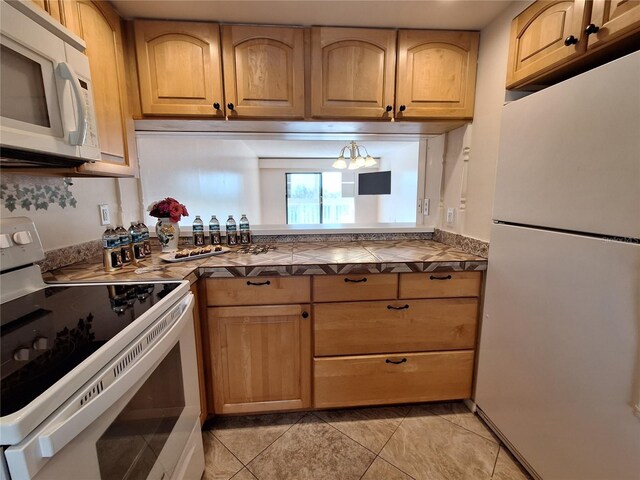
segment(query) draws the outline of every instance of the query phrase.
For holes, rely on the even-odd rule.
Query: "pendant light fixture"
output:
[[[332,165],[333,168],[354,170],[363,167],[372,167],[377,164],[376,160],[368,154],[367,148],[362,145],[358,145],[355,141],[351,141],[350,144],[343,147],[336,161]],[[364,150],[366,157],[362,156],[360,149]],[[345,158],[345,151],[347,155]]]

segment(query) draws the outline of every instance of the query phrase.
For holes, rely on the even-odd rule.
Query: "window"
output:
[[[341,172],[316,172],[312,173],[286,173],[286,210],[287,224],[321,224],[354,223],[355,219],[355,204],[353,196],[346,196],[347,192],[344,192],[342,176]]]

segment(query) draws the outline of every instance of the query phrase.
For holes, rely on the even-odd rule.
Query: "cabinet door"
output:
[[[417,117],[471,119],[473,114],[479,34],[475,32],[460,32],[405,30],[398,33],[398,73],[396,85],[396,119]]]
[[[337,117],[390,119],[392,115],[396,53],[396,32],[392,30],[313,27],[311,33],[311,112],[313,117]]]
[[[65,15],[67,26],[86,41],[86,51],[89,61],[93,87],[93,92],[102,161],[86,164],[79,168],[79,173],[116,176],[137,176],[137,156],[133,121],[129,113],[124,61],[123,40],[120,18],[113,8],[106,2],[99,2],[88,0],[75,0],[65,2]]]
[[[512,23],[507,75],[507,88],[518,87],[526,81],[535,78],[554,69],[586,51],[586,44],[583,40],[583,27],[586,23],[588,11],[585,7],[585,0],[570,0],[568,1],[539,1],[534,3],[514,19]]]
[[[598,48],[612,40],[621,38],[626,35],[640,30],[640,1],[618,0],[594,0],[591,18],[591,24],[598,27],[598,31],[590,34],[588,38],[588,49]]]
[[[310,408],[311,343],[309,305],[287,305],[282,306],[232,307],[217,307],[208,309],[208,328],[210,339],[212,370],[214,374],[213,391],[215,413],[241,413]]]
[[[281,117],[304,118],[304,31],[299,28],[290,28],[247,26],[222,26],[222,47],[224,67],[224,87],[226,103],[234,106],[228,110],[228,118],[241,117]]]
[[[207,23],[151,21],[135,21],[134,26],[135,32],[136,54],[141,95],[142,113],[146,115],[168,115],[220,117],[224,116],[218,25]]]

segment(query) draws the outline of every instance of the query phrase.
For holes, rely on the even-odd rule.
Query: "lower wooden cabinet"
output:
[[[278,306],[226,307],[208,308],[208,329],[213,381],[214,412],[219,414],[259,412],[311,408],[311,322],[309,305],[283,305]]]
[[[377,355],[369,355],[323,358],[315,358],[314,363],[314,404],[316,408],[355,406],[460,399],[469,398],[471,394],[474,360],[474,352],[469,350],[452,352],[433,352],[409,354]]]

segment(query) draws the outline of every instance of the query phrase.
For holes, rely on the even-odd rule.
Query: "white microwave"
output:
[[[85,44],[80,38],[48,17],[29,2],[0,0],[1,46],[0,63],[0,166],[76,166],[88,161],[100,160],[100,152],[88,58],[84,54]]]

